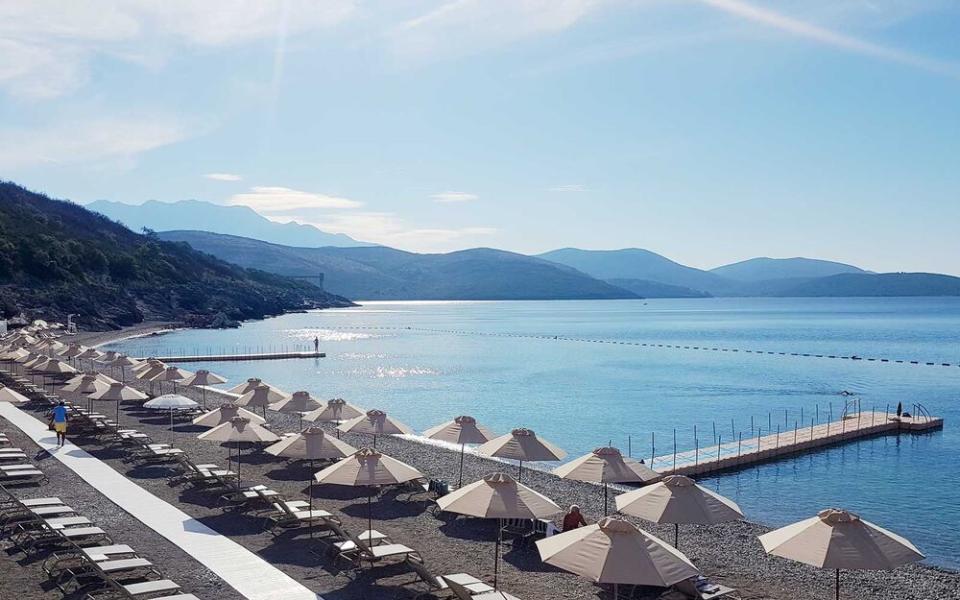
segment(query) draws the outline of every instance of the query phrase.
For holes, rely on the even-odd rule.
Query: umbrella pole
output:
[[[366,541],[369,546],[370,540],[370,536],[369,532],[372,531],[372,495],[373,489],[371,486],[371,493],[368,494],[368,532]]]
[[[494,583],[494,590],[496,591],[498,584],[500,554],[500,552],[502,537],[502,519],[497,519],[498,529],[498,533],[495,548],[495,560]]]
[[[116,418],[117,428],[120,429],[120,401],[118,398],[117,402],[116,413]]]
[[[604,483],[604,517],[608,516],[608,487],[607,483]]]
[[[836,592],[835,594],[836,600],[839,600],[840,596],[840,568],[836,569]]]
[[[518,469],[518,476],[517,480],[519,483],[522,479],[522,460],[523,459],[519,460]]]
[[[675,543],[674,545],[676,549],[680,549],[677,547],[679,546],[678,542],[679,532],[679,524],[675,522]]]
[[[173,421],[174,421],[173,413],[174,413],[173,409],[171,406],[170,413],[170,430],[173,431],[174,427]]]
[[[240,473],[241,471],[241,453],[240,442],[238,439],[237,444],[238,457],[237,472],[237,488],[240,489],[241,485],[241,477]]]
[[[309,509],[311,514],[310,529],[310,538],[312,539],[314,535],[314,523],[312,518],[313,504],[313,479],[314,460],[311,458],[309,461],[310,466],[309,473]]]
[[[465,449],[465,445],[463,442],[461,445],[461,450],[460,467],[459,476],[458,489],[462,487],[463,475],[464,461]]]

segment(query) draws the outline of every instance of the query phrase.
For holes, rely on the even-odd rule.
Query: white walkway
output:
[[[43,423],[9,403],[0,402],[0,415],[32,438],[37,444],[95,488],[109,491],[108,498],[121,508],[164,537],[203,564],[249,600],[323,600],[322,598],[245,548],[148,492],[114,470],[106,464],[69,442],[61,449],[56,449],[55,434]],[[176,573],[165,574],[176,580]]]

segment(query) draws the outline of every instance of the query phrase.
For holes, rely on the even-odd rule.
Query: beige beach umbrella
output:
[[[117,354],[114,359],[107,363],[108,366],[119,369],[121,377],[121,381],[125,381],[126,373],[126,369],[128,368],[132,370],[142,364],[142,362],[123,354]]]
[[[395,485],[426,477],[413,467],[370,448],[361,448],[349,456],[318,472],[314,476],[315,482],[327,484],[357,487],[367,487]],[[368,530],[372,530],[372,492],[368,496]]]
[[[156,359],[149,359],[133,369],[134,375],[137,379],[148,381],[151,393],[153,390],[153,379],[166,371],[166,364]]]
[[[91,374],[83,374],[72,379],[62,386],[62,390],[68,392],[76,392],[86,395],[91,394],[108,389],[110,385]]]
[[[116,401],[116,420],[119,427],[120,419],[120,404],[122,401],[135,400],[147,400],[148,396],[136,389],[119,382],[113,382],[107,389],[88,395],[91,400]]]
[[[518,480],[522,479],[522,462],[527,461],[559,461],[566,457],[566,452],[549,442],[537,436],[533,429],[519,428],[507,433],[484,444],[477,449],[478,453],[488,456],[515,460],[519,461],[518,470]]]
[[[908,540],[861,518],[857,515],[841,509],[832,508],[821,511],[815,516],[759,536],[759,540],[767,553],[825,569],[836,569],[835,597],[840,598],[840,570],[889,570],[922,560],[925,556]]]
[[[19,359],[29,355],[31,353],[24,348],[20,347],[11,349],[0,355],[0,360],[11,362],[15,362]]]
[[[298,415],[299,421],[298,427],[302,428],[302,424],[303,416],[311,411],[321,408],[321,403],[311,397],[308,391],[296,391],[289,397],[270,405],[269,409],[285,414],[294,414]]]
[[[660,482],[616,496],[615,501],[618,510],[625,514],[642,518],[657,523],[671,523],[675,525],[675,546],[678,546],[679,524],[714,524],[742,519],[744,515],[736,503],[697,484],[691,478],[681,475],[668,475]]]
[[[115,360],[118,354],[117,351],[112,350],[107,351],[101,356],[96,359],[96,362],[103,364],[108,364],[114,360]]]
[[[374,450],[376,447],[376,439],[377,435],[398,434],[412,434],[413,430],[405,424],[389,416],[383,411],[372,409],[364,414],[344,422],[336,428],[345,433],[360,433],[373,435]]]
[[[329,399],[326,404],[304,415],[302,419],[312,422],[326,422],[339,424],[343,421],[363,415],[365,411],[349,403],[345,400],[340,398]]]
[[[77,343],[72,343],[69,345],[58,354],[60,357],[68,359],[74,359],[85,351],[87,348]]]
[[[159,367],[165,368],[166,364],[156,358],[150,357],[131,367],[131,371],[139,378],[140,373],[147,370],[160,366]]]
[[[103,353],[95,348],[87,348],[74,358],[80,360],[84,360],[95,361],[101,357]]]
[[[458,487],[462,487],[463,481],[463,470],[466,444],[483,444],[496,437],[493,432],[477,423],[474,417],[466,415],[462,415],[427,430],[423,434],[426,438],[461,445],[461,452]]]
[[[215,385],[225,383],[226,379],[205,369],[200,369],[180,382],[183,385],[194,387],[199,387],[201,390],[203,407],[206,409],[205,393],[207,386]]]
[[[241,396],[253,390],[262,385],[266,386],[275,393],[283,397],[287,397],[290,395],[280,388],[264,382],[258,378],[249,378],[244,382],[227,390],[227,392],[237,394]]]
[[[169,410],[170,420],[170,430],[174,430],[174,415],[175,411],[195,409],[199,404],[191,399],[185,396],[177,394],[163,394],[148,401],[143,404],[143,408],[154,410]]]
[[[0,402],[4,402],[16,404],[29,402],[29,398],[24,396],[15,390],[0,383]]]
[[[67,363],[55,358],[51,358],[41,366],[42,373],[53,375],[64,375],[78,373],[78,370]]]
[[[205,413],[193,419],[192,424],[207,427],[215,427],[229,421],[236,417],[248,418],[251,422],[262,425],[267,421],[261,417],[252,412],[242,408],[233,403],[224,403],[218,408]]]
[[[191,372],[174,366],[167,366],[164,370],[150,379],[151,382],[155,381],[160,383],[161,394],[163,389],[162,385],[164,381],[172,382],[174,394],[176,391],[176,384],[195,374]]]
[[[119,383],[114,379],[102,373],[91,371],[80,373],[69,379],[65,383],[65,385],[75,384],[81,381],[86,377],[93,377],[100,381],[109,385],[113,383]]]
[[[604,516],[608,515],[608,483],[650,483],[660,479],[661,475],[638,461],[630,458],[624,458],[619,450],[614,447],[602,447],[553,470],[553,474],[565,479],[602,484],[604,492]]]
[[[261,408],[265,417],[267,407],[277,402],[279,402],[287,398],[286,394],[266,384],[261,383],[247,392],[242,394],[234,403],[240,406],[251,408]]]
[[[280,439],[277,435],[262,426],[242,417],[234,417],[233,419],[199,435],[197,439],[220,442],[235,442],[237,450],[237,486],[240,487],[241,443],[246,442],[257,443],[274,442]]]
[[[284,437],[279,441],[265,449],[266,452],[275,456],[309,461],[309,505],[311,512],[313,508],[314,461],[319,460],[341,459],[355,453],[357,449],[333,437],[327,435],[322,428],[314,426],[306,428],[298,434]],[[311,525],[311,538],[313,535],[313,526]]]
[[[482,479],[452,492],[435,501],[441,510],[474,517],[493,519],[498,519],[498,529],[495,554],[494,588],[498,580],[500,548],[502,541],[502,519],[528,519],[549,518],[562,511],[560,507],[547,497],[523,485],[506,473],[498,472],[486,476]]]
[[[683,553],[651,534],[620,518],[606,516],[597,523],[561,533],[535,542],[543,562],[584,577],[595,583],[612,584],[614,588],[613,598],[618,598],[618,585],[640,585],[666,587],[698,575],[700,572]]]

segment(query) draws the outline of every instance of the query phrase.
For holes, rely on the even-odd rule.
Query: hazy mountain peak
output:
[[[758,257],[712,269],[711,273],[739,281],[754,281],[824,277],[848,273],[867,273],[862,268],[839,262],[802,257],[782,258]]]
[[[246,205],[222,205],[195,199],[188,199],[171,202],[150,200],[138,205],[106,200],[97,200],[86,207],[122,223],[131,229],[138,231],[145,227],[157,231],[186,230],[204,230],[216,233],[252,238],[273,243],[301,247],[315,247],[328,246],[351,247],[369,245],[353,239],[346,235],[325,232],[314,226],[295,222],[281,223],[271,221]]]

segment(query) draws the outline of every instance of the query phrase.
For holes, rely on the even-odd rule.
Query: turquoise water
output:
[[[827,506],[843,506],[913,540],[933,563],[960,569],[960,504],[955,497],[960,485],[960,404],[960,299],[719,299],[620,301],[368,303],[359,308],[288,315],[225,331],[188,331],[122,342],[111,347],[143,356],[257,350],[306,349],[317,335],[327,359],[202,364],[235,382],[254,375],[290,391],[304,389],[321,398],[340,396],[366,408],[381,408],[420,430],[459,414],[471,414],[499,433],[523,425],[577,456],[608,442],[649,461],[652,433],[657,455],[672,453],[675,428],[678,450],[694,449],[694,425],[700,447],[728,441],[757,427],[792,429],[799,418],[838,416],[845,401],[841,389],[856,393],[864,410],[919,402],[947,422],[942,432],[875,438],[703,480],[713,489],[736,500],[751,519],[777,526],[806,517]],[[789,352],[912,361],[922,364],[790,356]]]

